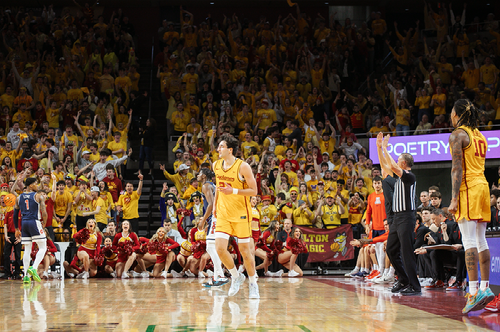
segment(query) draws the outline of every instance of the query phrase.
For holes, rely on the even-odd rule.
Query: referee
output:
[[[421,289],[417,274],[416,259],[413,248],[414,240],[414,231],[416,220],[416,204],[415,200],[416,186],[416,176],[410,171],[414,163],[412,155],[405,153],[400,155],[396,164],[386,149],[389,141],[389,136],[388,134],[382,142],[383,156],[385,163],[395,175],[394,192],[392,199],[393,220],[387,241],[387,254],[398,276],[398,280],[391,290],[394,293],[400,293],[403,295],[417,295],[421,294]]]

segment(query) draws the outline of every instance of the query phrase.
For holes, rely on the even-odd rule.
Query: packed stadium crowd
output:
[[[149,92],[140,93],[134,26],[120,9],[109,17],[95,16],[93,6],[76,4],[78,11],[67,8],[57,13],[51,5],[39,13],[7,10],[0,14],[2,30],[0,98],[1,199],[4,233],[4,267],[9,264],[12,247],[15,253],[14,268],[4,268],[8,277],[20,277],[20,240],[15,234],[13,209],[17,196],[34,183],[46,198],[49,241],[73,241],[79,244],[77,253],[65,265],[67,276],[85,278],[98,275],[160,277],[211,276],[210,261],[204,250],[206,201],[201,186],[213,180],[212,163],[218,159],[217,146],[221,134],[233,134],[241,143],[234,155],[250,164],[258,184],[258,196],[251,198],[255,253],[266,276],[281,276],[284,271],[270,272],[274,259],[288,269],[291,277],[303,274],[295,259],[306,251],[299,227],[331,229],[350,223],[355,240],[351,244],[360,248],[352,276],[374,278],[384,283],[393,280],[394,272],[386,261],[383,244],[387,236],[381,170],[367,158],[367,149],[357,142],[359,138],[374,137],[380,132],[391,135],[415,135],[452,131],[449,116],[456,100],[468,97],[482,113],[481,130],[489,130],[500,120],[498,86],[500,39],[498,23],[490,13],[485,21],[466,20],[467,6],[456,16],[452,7],[425,5],[422,20],[404,32],[390,26],[377,11],[358,27],[348,19],[339,23],[335,13],[309,17],[296,4],[294,11],[272,23],[263,15],[259,21],[242,20],[235,14],[218,22],[210,16],[202,20],[180,7],[180,23],[164,20],[158,32],[161,51],[154,58],[164,109],[156,114],[166,115],[169,137],[175,141],[173,170],[159,165],[166,179],[159,202],[163,225],[150,239],[138,236],[138,204],[142,191],[144,160],[153,170],[154,120],[146,118],[140,109]],[[465,273],[460,231],[441,201],[440,188],[432,187],[421,193],[415,237],[415,252],[419,258],[419,277],[432,288],[448,286],[449,290],[462,290]],[[131,156],[128,132],[140,141],[139,185],[136,189],[124,176],[127,161]],[[51,244],[39,271],[47,278],[57,248]],[[493,189],[491,205],[494,227],[498,226],[498,191]],[[455,245],[456,251],[426,250],[423,246],[436,243]],[[237,241],[230,241],[231,252],[242,268]],[[454,278],[444,266],[456,263]],[[179,262],[178,272],[168,267]]]

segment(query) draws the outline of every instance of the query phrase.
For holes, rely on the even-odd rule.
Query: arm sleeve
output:
[[[101,249],[102,238],[102,235],[98,232],[97,235],[96,250],[95,254],[97,257],[100,253]]]
[[[269,231],[265,231],[262,235],[262,237],[264,244],[265,244],[267,239],[270,235],[270,232]],[[264,245],[261,247],[260,248],[267,252],[272,252],[272,251],[267,245]]]
[[[133,241],[134,242],[134,246],[133,247],[134,251],[140,249],[140,243],[136,234],[131,232],[130,237]]]
[[[372,210],[370,202],[371,197],[370,196],[372,195],[369,195],[367,204],[366,215],[366,225],[369,225],[371,222]]]
[[[180,246],[177,242],[169,238],[165,239],[168,241],[165,241],[171,245],[167,247],[167,248],[171,250],[176,248]]]
[[[185,231],[182,226],[182,224],[184,217],[181,217],[177,225],[178,230],[181,235],[181,236],[183,239],[187,239],[187,235]]]
[[[53,253],[57,252],[57,248],[52,241],[47,239],[47,243],[48,249],[49,252]]]

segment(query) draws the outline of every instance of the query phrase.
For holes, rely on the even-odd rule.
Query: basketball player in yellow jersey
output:
[[[485,167],[485,159],[487,148],[487,142],[485,138],[477,128],[479,123],[480,113],[469,100],[461,99],[455,103],[450,116],[451,121],[455,129],[449,137],[450,151],[452,155],[452,199],[448,209],[450,213],[454,213],[462,235],[467,270],[469,278],[469,291],[463,313],[483,309],[490,301],[494,299],[494,295],[489,287],[490,257],[490,251],[485,237],[486,227],[491,218],[490,205],[490,197],[488,185],[484,175]],[[482,281],[478,290],[478,273],[477,266],[479,260]]]
[[[257,184],[249,164],[235,157],[240,142],[230,134],[223,134],[220,139],[217,150],[220,159],[215,162],[213,168],[216,178],[217,189],[214,202],[213,213],[217,220],[216,225],[215,243],[218,254],[222,262],[231,274],[231,286],[227,296],[234,296],[239,290],[245,279],[244,275],[237,270],[230,254],[227,249],[230,236],[238,238],[238,245],[244,261],[244,265],[249,277],[249,299],[260,299],[258,286],[256,280],[255,261],[251,239],[251,227],[252,212],[249,197],[257,195]]]

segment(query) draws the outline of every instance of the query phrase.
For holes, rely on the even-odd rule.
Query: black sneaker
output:
[[[391,289],[391,292],[394,293],[398,293],[403,289],[407,287],[407,285],[403,285],[400,281],[397,281],[393,286]]]
[[[400,294],[408,296],[413,295],[421,295],[421,291],[419,290],[415,290],[413,286],[411,285],[409,285],[407,286],[399,292]]]
[[[322,268],[319,266],[318,266],[316,270],[316,274],[319,275],[321,275],[323,272]]]

